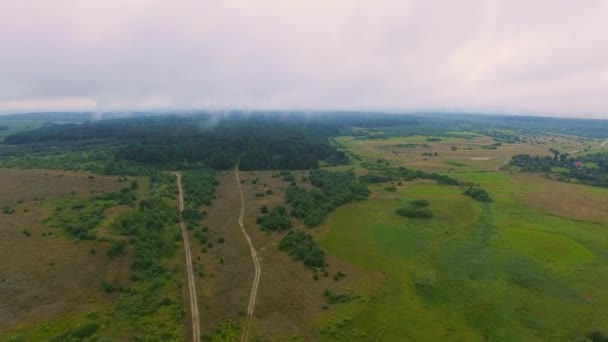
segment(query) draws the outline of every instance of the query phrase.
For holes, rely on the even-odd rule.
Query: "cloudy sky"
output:
[[[476,0],[401,0],[397,1],[369,0],[99,0],[0,0],[0,112],[44,110],[218,109],[332,109],[410,111],[462,111],[608,118],[608,0]]]

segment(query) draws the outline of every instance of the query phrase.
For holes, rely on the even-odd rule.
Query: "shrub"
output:
[[[126,243],[124,240],[120,240],[113,243],[107,253],[107,254],[110,258],[114,258],[123,255],[125,251]]]
[[[409,202],[412,207],[422,208],[427,207],[431,204],[426,200],[413,200]]]
[[[101,285],[104,292],[109,294],[115,291],[115,287],[109,282],[105,280],[103,280]]]
[[[266,214],[262,214],[257,221],[263,228],[272,231],[281,231],[290,229],[293,226],[287,214],[287,212],[284,206],[280,205],[271,210]]]
[[[429,209],[425,208],[419,208],[411,206],[409,207],[396,209],[396,213],[399,215],[410,218],[429,218],[433,217],[433,214]]]
[[[319,268],[327,266],[324,256],[324,252],[312,236],[301,230],[291,231],[283,237],[279,244],[279,250],[286,252],[296,260],[301,260],[307,266],[311,268],[319,267]]]
[[[484,202],[492,202],[492,200],[487,191],[478,187],[473,186],[469,186],[463,193],[463,194],[472,198],[477,201]]]

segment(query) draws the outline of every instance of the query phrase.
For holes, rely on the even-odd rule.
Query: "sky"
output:
[[[0,113],[32,111],[72,110],[110,111],[131,110],[205,109],[365,110],[403,112],[471,112],[608,118],[608,0],[567,1],[557,0],[402,0],[398,1],[368,0],[89,0],[0,0]]]

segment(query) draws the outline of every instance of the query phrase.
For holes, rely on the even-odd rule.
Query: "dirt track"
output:
[[[255,269],[255,274],[252,286],[249,303],[247,311],[247,316],[241,340],[242,342],[246,342],[248,340],[249,330],[255,306],[258,288],[261,272],[261,270],[257,255],[251,239],[244,227],[243,220],[245,212],[245,205],[243,192],[239,176],[238,163],[235,172],[235,177],[238,188],[240,194],[241,206],[239,221],[239,225],[249,245]]]
[[[192,341],[200,341],[200,324],[196,292],[190,246],[187,230],[183,220],[182,213],[184,209],[183,188],[182,190],[181,176],[179,173],[175,173],[177,179],[177,183],[179,195],[179,208],[180,216],[179,214],[180,226],[182,231],[186,261],[188,281],[191,309],[192,327]]]

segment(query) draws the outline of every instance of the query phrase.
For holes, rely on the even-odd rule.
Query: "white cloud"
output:
[[[604,1],[527,0],[395,1],[328,0],[324,1],[242,0],[212,1],[190,0],[57,0],[53,1],[3,0],[0,4],[0,111],[67,109],[99,110],[153,108],[347,109],[402,110],[448,110],[608,117],[606,94],[608,89],[608,3]]]

